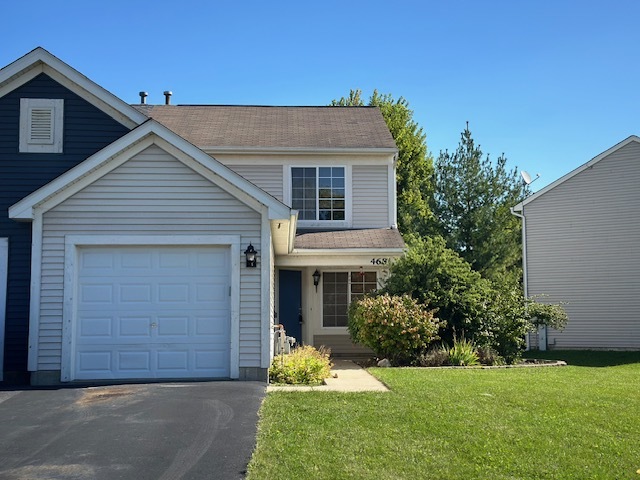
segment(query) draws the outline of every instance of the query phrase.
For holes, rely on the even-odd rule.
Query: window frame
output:
[[[364,274],[371,273],[375,275],[375,280],[376,290],[380,288],[380,272],[377,270],[360,270],[346,269],[344,270],[328,270],[322,272],[322,282],[321,280],[322,289],[320,297],[321,309],[320,319],[321,321],[321,329],[334,332],[339,330],[343,331],[347,331],[347,326],[329,326],[325,325],[325,286],[324,282],[326,273],[334,274],[338,274],[342,273],[347,275],[347,308],[356,297],[364,295],[360,293],[352,293],[352,274]]]
[[[298,226],[302,227],[347,228],[351,227],[352,221],[352,193],[351,170],[350,165],[342,164],[320,164],[316,163],[310,164],[303,164],[298,163],[294,164],[285,165],[285,177],[286,184],[284,189],[285,203],[292,207],[293,199],[293,175],[292,170],[295,168],[314,168],[316,172],[316,220],[306,220],[298,219]],[[320,210],[319,205],[319,174],[320,168],[344,168],[345,198],[344,197],[345,206],[345,220],[322,220],[318,219]]]
[[[63,148],[64,103],[64,99],[30,98],[20,98],[20,104],[19,153],[63,153]],[[51,112],[51,136],[50,141],[35,140],[31,137],[32,113],[33,109],[48,110]]]

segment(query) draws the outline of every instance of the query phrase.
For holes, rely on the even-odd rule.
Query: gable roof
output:
[[[146,116],[56,57],[43,48],[38,47],[12,63],[0,69],[0,98],[31,80],[41,73],[46,74],[93,105],[102,110],[113,118],[129,128],[133,128],[147,120]]]
[[[377,107],[317,107],[271,106],[180,105],[134,105],[139,111],[158,121],[203,150],[224,150],[237,149],[241,150],[338,151],[377,151],[381,153],[396,153],[397,148],[382,115]]]
[[[149,120],[143,124],[96,153],[83,162],[21,200],[9,208],[9,217],[19,220],[32,220],[35,215],[34,209],[40,205],[46,205],[45,210],[50,209],[115,168],[154,142],[185,163],[206,178],[218,184],[253,208],[259,209],[261,204],[268,208],[268,219],[281,219],[289,222],[296,213],[278,200],[168,129],[154,120]],[[122,159],[118,162],[113,162],[118,158]]]
[[[632,135],[605,151],[590,160],[537,192],[511,208],[515,211],[522,211],[523,207],[535,200],[539,197],[587,169],[593,166],[613,153],[633,142],[640,144],[640,136]]]

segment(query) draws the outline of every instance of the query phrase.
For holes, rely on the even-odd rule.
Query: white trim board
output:
[[[270,195],[154,120],[149,120],[90,157],[83,162],[13,205],[9,209],[9,217],[18,220],[33,220],[35,210],[48,210],[128,160],[136,153],[152,144],[156,144],[198,173],[219,186],[255,210],[260,211],[262,204],[268,207],[269,219],[279,219],[288,220],[291,216],[291,209]]]
[[[539,191],[512,207],[514,211],[522,212],[523,207],[557,186],[567,181],[578,174],[594,165],[618,150],[633,142],[640,143],[640,136],[632,135],[598,155],[552,183],[543,188]]]
[[[239,379],[240,317],[240,235],[205,235],[183,236],[176,235],[158,236],[136,235],[67,235],[65,239],[65,255],[64,286],[61,369],[61,382],[74,381],[73,375],[74,371],[73,365],[74,339],[73,334],[75,319],[75,300],[77,296],[77,281],[78,277],[77,268],[78,248],[85,246],[143,246],[148,245],[165,246],[196,246],[229,247],[230,252],[230,284],[231,288],[230,309],[230,378]]]
[[[4,351],[5,332],[6,312],[7,286],[8,274],[8,238],[4,237],[0,239],[0,381],[3,381],[3,375],[4,363],[3,365]]]
[[[148,117],[97,84],[41,47],[38,47],[0,70],[0,97],[18,88],[43,72],[82,98],[103,111],[119,122],[129,128],[133,128],[147,120]]]

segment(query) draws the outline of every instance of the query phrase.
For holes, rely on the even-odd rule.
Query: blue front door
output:
[[[284,326],[287,335],[295,338],[298,344],[301,342],[301,325],[302,321],[301,302],[301,294],[302,290],[301,283],[301,271],[279,270],[279,303],[278,322]]]

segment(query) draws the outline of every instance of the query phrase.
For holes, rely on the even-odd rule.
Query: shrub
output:
[[[476,352],[476,347],[472,341],[463,338],[461,339],[454,339],[453,345],[449,350],[449,361],[451,365],[458,366],[471,366],[479,364],[479,358]]]
[[[449,350],[443,343],[439,346],[430,348],[426,353],[419,355],[417,361],[417,365],[423,367],[438,367],[446,365],[449,365]]]
[[[322,347],[318,350],[311,346],[302,346],[294,349],[291,353],[277,356],[273,358],[269,373],[269,378],[271,383],[278,383],[298,385],[318,385],[322,384],[324,379],[330,377],[330,369],[332,365],[329,358],[330,354],[329,350]]]
[[[407,295],[399,296],[384,295],[364,297],[350,304],[349,313],[348,330],[354,342],[364,345],[372,349],[378,356],[386,358],[397,364],[403,364],[416,359],[419,354],[425,350],[432,341],[439,338],[437,335],[442,323],[434,316],[434,312],[421,305],[414,299]]]
[[[446,324],[440,335],[444,341],[453,342],[456,335],[471,340],[478,346],[491,348],[508,363],[516,363],[524,350],[526,333],[540,325],[547,325],[560,330],[566,325],[567,315],[561,304],[538,303],[535,298],[525,299],[520,285],[507,281],[490,281],[484,278],[455,252],[447,248],[444,239],[438,236],[422,238],[416,235],[406,235],[405,240],[409,248],[405,256],[399,259],[391,266],[390,275],[382,292],[394,295],[409,294],[427,308],[433,310]]]
[[[483,365],[493,366],[498,365],[504,365],[504,359],[492,348],[488,346],[482,346],[477,348],[477,352],[479,363]]]
[[[487,306],[487,302],[491,297],[491,283],[485,279],[454,251],[447,248],[444,239],[438,236],[424,238],[413,235],[406,235],[405,240],[409,248],[405,256],[393,263],[383,291],[392,295],[408,294],[437,313],[438,317],[446,321],[445,330],[440,334],[443,339],[451,344],[455,334],[474,339],[485,334],[483,319]]]

